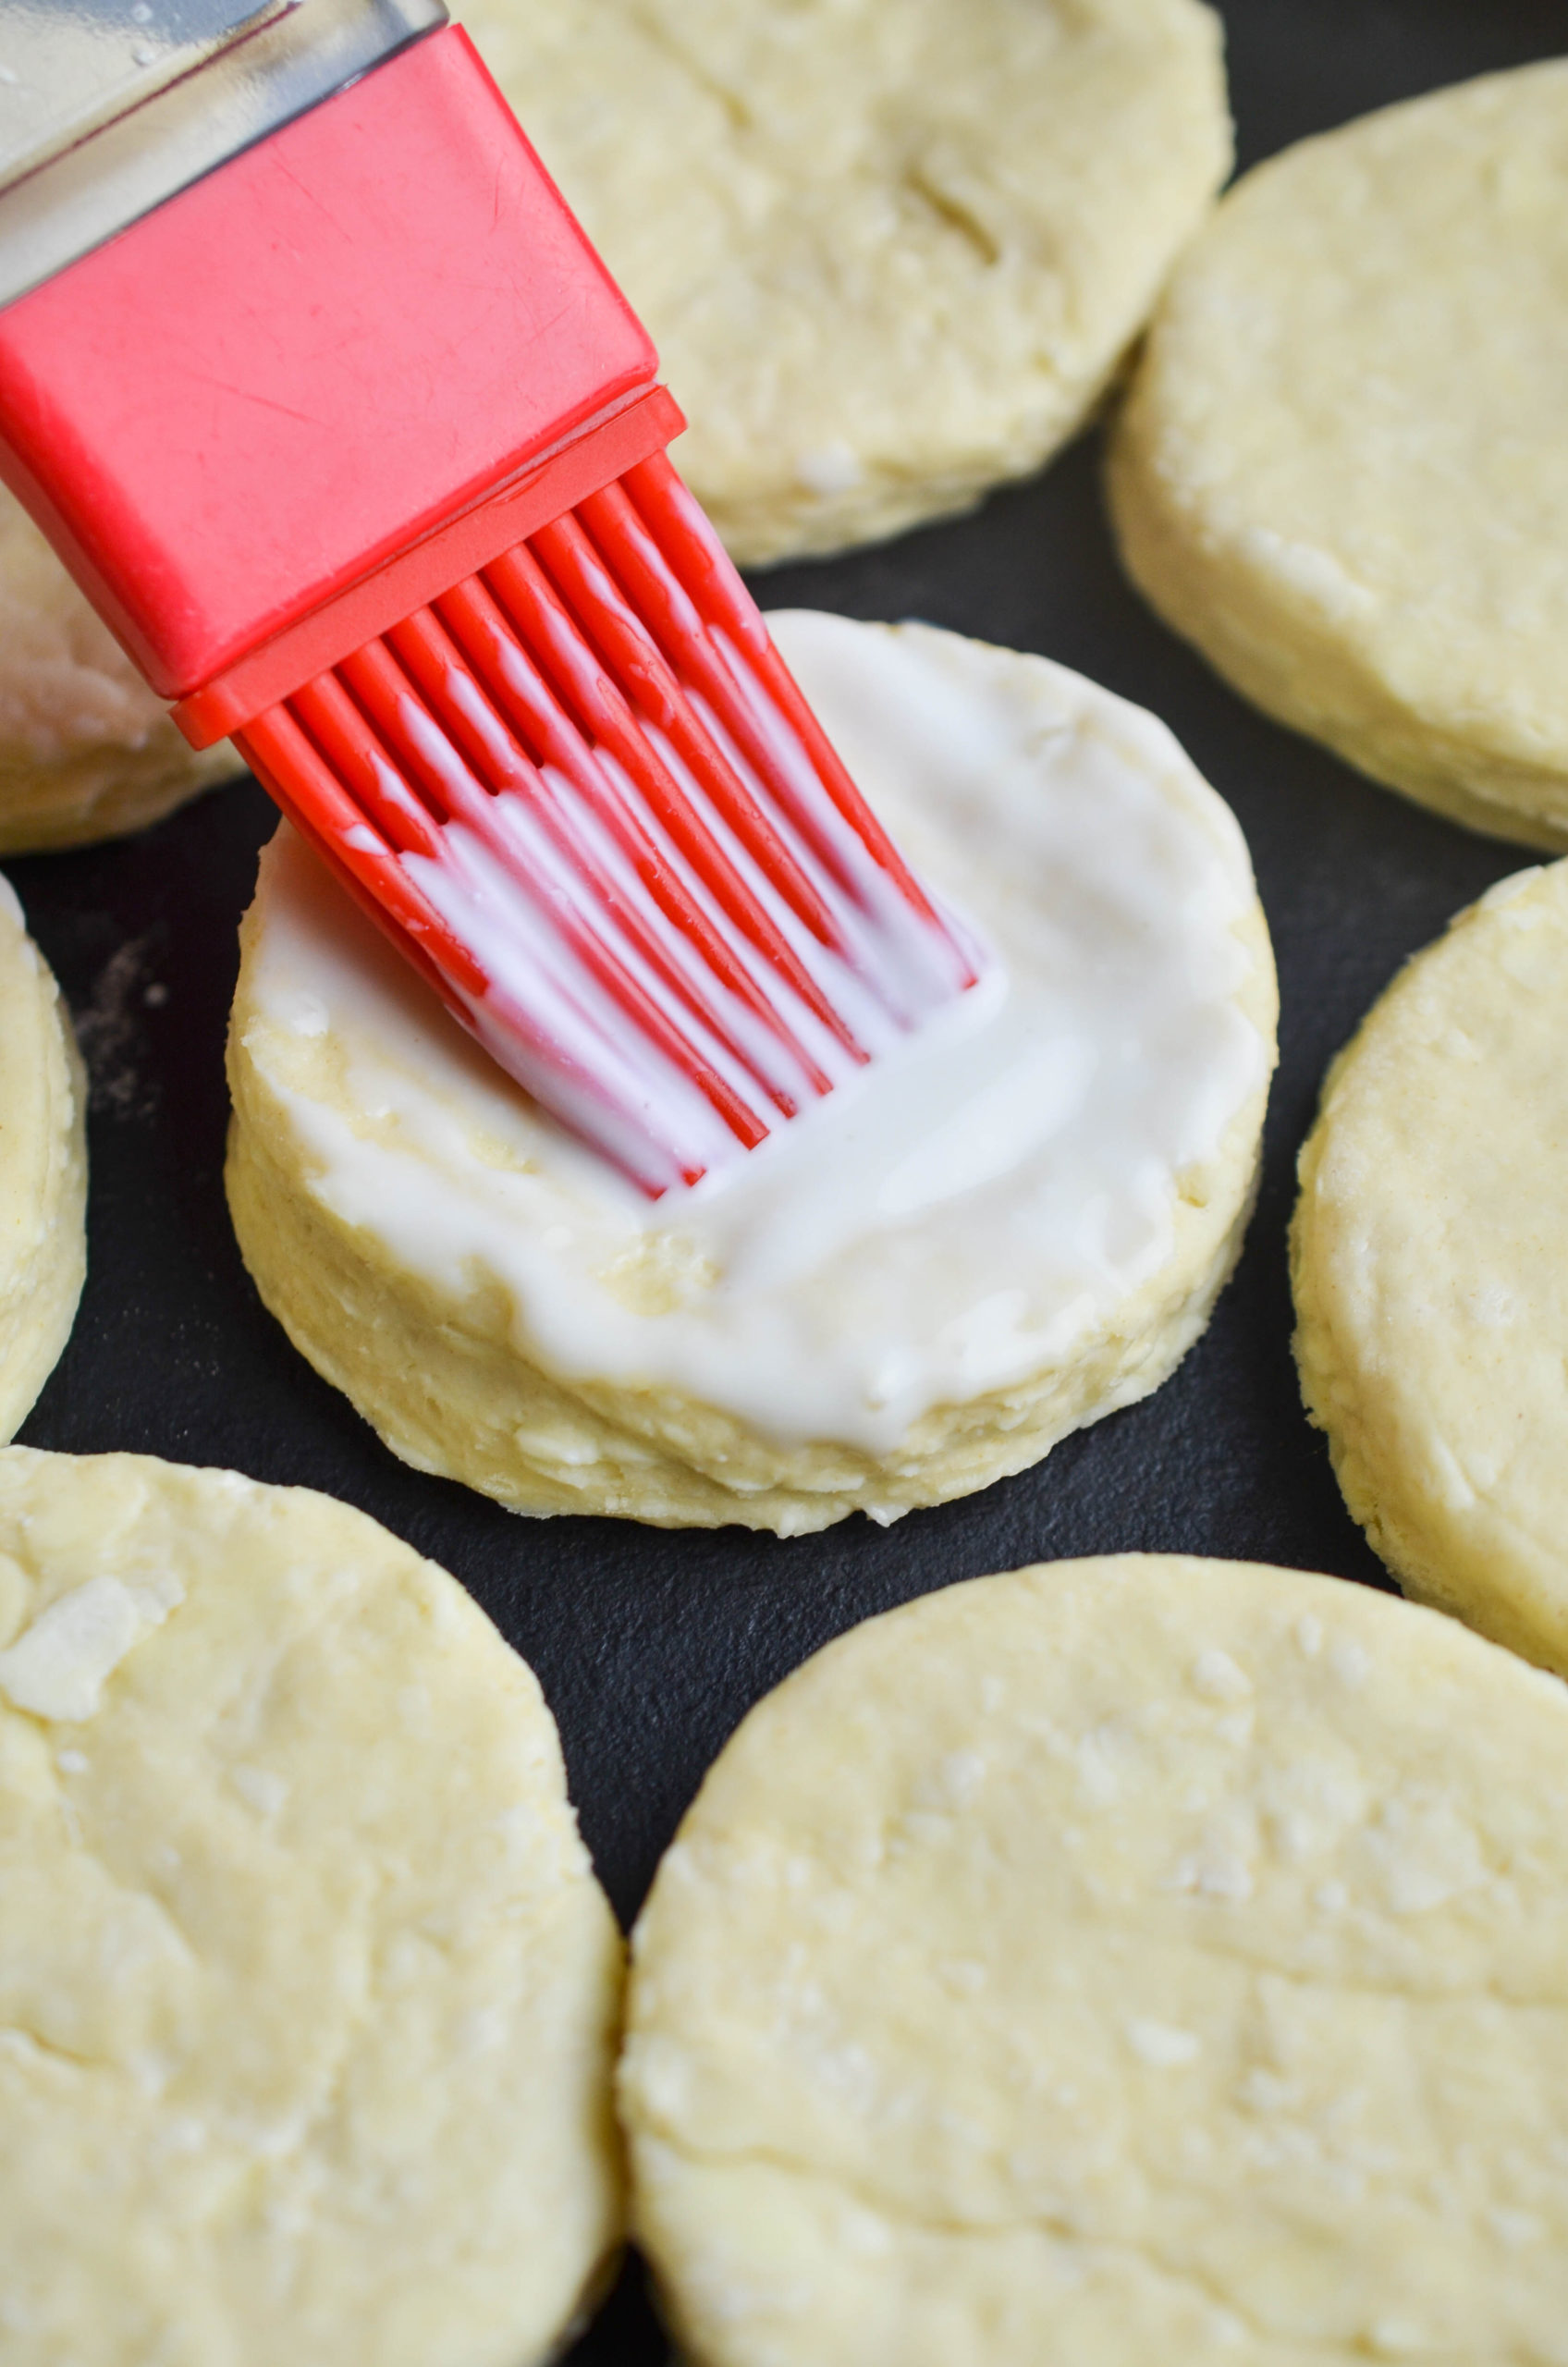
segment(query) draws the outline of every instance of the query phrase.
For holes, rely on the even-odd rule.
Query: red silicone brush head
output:
[[[266,636],[321,604],[655,377],[653,345],[582,235],[461,30],[443,29],[261,141],[0,313],[0,466],[153,687],[172,698],[194,690]]]
[[[228,730],[266,787],[467,1026],[554,1113],[655,1194],[748,1151],[975,979],[974,956],[888,844],[774,653],[753,605],[662,453],[680,414],[653,382],[655,354],[459,31],[434,33],[188,189],[0,313],[0,428],[6,474],[198,745]]]
[[[871,816],[771,644],[762,619],[698,509],[662,455],[646,460],[245,727],[236,741],[262,779],[364,904],[405,938],[452,1009],[538,1099],[653,1194],[731,1164],[975,982],[979,961],[961,928],[936,906]]]

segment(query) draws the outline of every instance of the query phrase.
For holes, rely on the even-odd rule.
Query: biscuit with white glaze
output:
[[[317,1494],[127,1455],[85,1458],[0,1452],[0,2348],[9,2367],[280,2367],[531,2366],[548,2358],[603,2280],[620,2236],[620,2172],[609,2105],[621,1978],[621,1945],[574,1826],[555,1727],[533,1677],[454,1580],[357,1512]]]
[[[882,628],[798,611],[773,619],[780,648],[875,808],[935,887],[962,905],[1002,957],[1006,999],[984,997],[789,1125],[720,1180],[652,1201],[551,1124],[468,1041],[290,837],[274,840],[246,926],[228,1053],[235,1113],[227,1181],[240,1247],[264,1299],[303,1352],[410,1463],[461,1479],[522,1512],[605,1512],[668,1525],[737,1523],[798,1534],[863,1508],[884,1521],[1035,1464],[1060,1436],[1157,1388],[1201,1331],[1239,1249],[1254,1188],[1276,1012],[1272,959],[1244,846],[1232,816],[1157,720],[1058,666],[918,626]]]
[[[1554,2360],[1568,2315],[1568,1699],[1559,1683],[1432,1613],[1338,1580],[1241,1564],[1136,1556],[1051,1564],[952,1588],[857,1627],[796,1672],[748,1715],[710,1772],[659,1871],[637,1927],[619,2101],[631,2142],[633,2226],[692,2367],[1320,2367]]]
[[[1568,442],[1562,426],[1568,371],[1568,60],[1489,77],[1389,109],[1290,149],[1250,173],[1229,195],[1171,278],[1115,434],[1109,476],[1112,512],[1127,567],[1155,607],[1247,697],[1373,777],[1475,828],[1550,849],[1568,845]]]

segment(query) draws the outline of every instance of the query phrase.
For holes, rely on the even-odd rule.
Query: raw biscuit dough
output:
[[[18,2367],[526,2367],[548,2357],[605,2271],[621,2230],[620,2177],[609,2106],[622,1951],[568,1806],[557,1734],[535,1681],[456,1582],[360,1514],[318,1494],[122,1454],[81,1460],[12,1448],[0,1454],[0,2352]]]
[[[1534,1660],[1568,1674],[1568,865],[1558,864],[1499,883],[1395,979],[1329,1073],[1317,1122],[1301,1155],[1301,1194],[1292,1231],[1297,1355],[1308,1413],[1326,1430],[1345,1501],[1406,1592],[1450,1611]]]
[[[668,381],[692,423],[674,457],[736,557],[746,564],[842,547],[971,504],[995,482],[1030,472],[1078,426],[1100,392],[1229,168],[1230,138],[1218,18],[1193,0],[469,0],[458,9],[565,193],[652,332]]]
[[[1560,1684],[1431,1613],[1337,1580],[1239,1564],[1136,1556],[1053,1564],[959,1586],[869,1622],[827,1648],[750,1713],[710,1772],[661,1868],[637,1928],[619,2098],[631,2145],[634,2226],[692,2367],[1469,2367],[1561,2361],[1568,2322],[1568,1701]]]
[[[53,976],[26,932],[24,917],[10,883],[0,877],[0,1443],[9,1440],[24,1419],[58,1359],[71,1328],[85,1275],[85,1082],[78,1051]]]
[[[202,788],[240,771],[240,760],[227,742],[198,755],[169,722],[164,702],[149,690],[12,495],[0,485],[0,856],[78,845],[139,829],[157,819]]]
[[[1034,1464],[1062,1434],[1158,1387],[1197,1335],[1237,1255],[1251,1199],[1272,1048],[1276,994],[1267,933],[1235,821],[1157,720],[1059,667],[918,626],[886,629],[797,611],[772,619],[778,644],[864,790],[914,860],[996,942],[1011,978],[1001,1007],[893,1057],[750,1156],[713,1195],[678,1191],[655,1203],[556,1129],[471,1046],[287,833],[264,856],[231,1024],[229,1201],[246,1263],[293,1341],[408,1462],[462,1479],[523,1512],[606,1512],[668,1525],[736,1522],[793,1534],[862,1508],[884,1521]]]
[[[1160,613],[1249,698],[1367,773],[1472,828],[1550,849],[1568,847],[1568,59],[1497,75],[1394,107],[1292,149],[1246,176],[1183,260],[1160,306],[1115,437],[1109,475],[1113,514],[1129,570]]]

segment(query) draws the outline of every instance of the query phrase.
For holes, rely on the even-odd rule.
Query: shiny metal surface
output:
[[[300,5],[296,0],[11,0],[0,15],[0,190],[271,20]]]
[[[6,0],[0,6],[0,304],[10,301],[129,225],[146,212],[447,19],[443,0]]]

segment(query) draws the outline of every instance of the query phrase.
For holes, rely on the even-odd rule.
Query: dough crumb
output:
[[[1160,2068],[1180,2067],[1194,2062],[1201,2049],[1199,2040],[1192,2032],[1146,2019],[1137,2018],[1126,2024],[1126,2034],[1129,2044],[1141,2060],[1151,2067]]]
[[[274,1772],[241,1763],[230,1770],[230,1780],[235,1789],[247,1805],[264,1817],[275,1816],[288,1800],[289,1786],[285,1780]]]
[[[1253,1689],[1251,1681],[1236,1662],[1222,1650],[1209,1649],[1200,1653],[1193,1667],[1192,1679],[1194,1689],[1205,1698],[1215,1700],[1236,1701],[1249,1697]]]
[[[131,1650],[164,1621],[184,1594],[176,1585],[158,1588],[128,1586],[107,1576],[86,1583],[52,1602],[0,1658],[0,1689],[17,1709],[54,1721],[80,1722],[93,1716],[101,1705],[104,1684]]]

